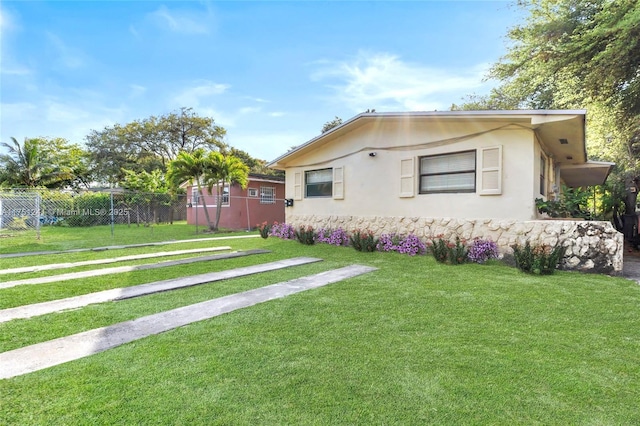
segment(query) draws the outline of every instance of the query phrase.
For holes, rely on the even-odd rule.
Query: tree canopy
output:
[[[198,149],[217,150],[225,146],[223,139],[226,133],[224,128],[216,125],[214,119],[209,117],[201,117],[190,108],[181,108],[179,111],[160,116],[153,116],[123,125],[117,124],[99,131],[92,130],[86,138],[88,148],[101,180],[114,184],[121,181],[124,177],[123,169],[139,172],[144,171],[150,172],[156,169],[165,170],[168,162],[177,158],[180,152],[191,153]]]
[[[90,173],[87,154],[82,148],[61,138],[26,138],[21,145],[15,138],[11,138],[11,143],[0,143],[9,153],[0,155],[0,186],[9,187],[75,188],[89,185]]]

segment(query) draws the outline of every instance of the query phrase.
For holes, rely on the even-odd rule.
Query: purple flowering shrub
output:
[[[318,230],[316,240],[317,242],[326,243],[331,245],[340,246],[349,246],[349,237],[347,233],[341,227],[335,230],[323,229]]]
[[[283,239],[296,239],[295,230],[292,226],[286,223],[281,223],[274,222],[273,226],[272,226],[270,231],[270,235],[276,237]]]
[[[418,254],[422,254],[426,253],[426,245],[416,236],[411,233],[399,242],[398,246],[397,251],[402,254],[407,254],[413,256]]]
[[[483,263],[491,259],[497,259],[499,255],[499,252],[497,244],[491,240],[475,239],[469,249],[467,256],[470,261],[478,263]]]
[[[400,240],[398,236],[394,233],[390,234],[382,234],[379,239],[376,247],[378,251],[383,251],[387,252],[392,251],[397,251]]]
[[[426,251],[426,245],[415,235],[411,234],[403,238],[394,233],[390,234],[385,234],[381,235],[376,248],[380,251],[395,251],[402,254],[407,254],[411,256],[419,254],[424,254]]]

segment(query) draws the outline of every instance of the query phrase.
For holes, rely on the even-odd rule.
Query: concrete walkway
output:
[[[14,253],[0,254],[0,259],[7,258],[21,257],[41,255],[58,254],[72,253],[92,251],[100,251],[121,249],[154,246],[159,246],[173,244],[178,244],[195,242],[214,241],[238,239],[255,238],[260,237],[259,233],[250,235],[240,236],[215,237],[183,240],[174,240],[159,242],[124,245],[117,245],[92,248],[84,248],[56,251],[48,251],[30,252]]]
[[[164,257],[176,256],[185,254],[204,253],[208,252],[230,250],[231,246],[222,246],[218,247],[213,247],[172,251],[166,252],[148,253],[102,259],[97,259],[84,261],[37,265],[0,270],[0,275],[5,274],[9,274],[35,272],[50,270],[74,268],[74,267],[105,264],[136,260]]]
[[[14,319],[22,319],[82,307],[93,304],[126,299],[166,291],[203,284],[264,272],[321,261],[323,259],[303,257],[299,257],[234,269],[166,280],[128,287],[112,289],[73,297],[0,310],[0,324]]]
[[[245,251],[190,258],[175,260],[162,261],[151,264],[124,266],[107,268],[75,272],[50,276],[10,281],[4,282],[0,282],[0,289],[13,287],[21,285],[31,285],[65,281],[74,279],[91,277],[137,271],[154,269],[200,262],[209,261],[239,257],[256,254],[268,253],[268,250],[255,249]]]
[[[82,358],[94,354],[152,335],[157,334],[199,321],[204,320],[239,309],[322,286],[373,271],[377,268],[357,265],[347,267],[260,288],[132,320],[49,341],[2,353],[0,353],[0,379],[10,378]]]

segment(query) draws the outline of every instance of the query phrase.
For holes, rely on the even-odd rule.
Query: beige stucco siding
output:
[[[398,216],[530,219],[535,218],[534,198],[539,197],[539,147],[531,130],[505,122],[439,121],[419,122],[387,120],[365,124],[289,161],[286,170],[287,198],[295,198],[294,206],[286,209],[288,215],[324,214],[358,216]],[[424,156],[465,151],[476,150],[476,193],[419,194],[419,157]],[[344,167],[344,199],[320,198],[304,198],[304,172],[310,170]],[[482,148],[502,147],[501,190],[500,195],[479,195],[481,185],[480,158]],[[413,196],[401,196],[401,161],[413,159],[413,177],[406,182],[413,182]],[[296,174],[301,186],[298,197],[295,192]]]

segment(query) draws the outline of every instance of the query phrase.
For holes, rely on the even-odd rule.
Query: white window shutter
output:
[[[333,167],[333,199],[344,199],[344,167],[343,166],[339,167]]]
[[[409,158],[400,160],[400,198],[414,197],[415,175],[415,163],[414,158]]]
[[[302,200],[302,174],[301,172],[298,172],[294,173],[294,197],[293,195],[294,200]]]
[[[500,195],[502,192],[502,146],[480,148],[480,159],[479,176],[480,180],[479,191],[479,195]]]

